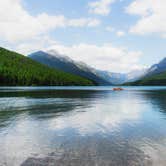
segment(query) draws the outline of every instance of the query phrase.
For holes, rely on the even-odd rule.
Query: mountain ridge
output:
[[[53,68],[59,69],[66,72],[80,76],[88,79],[95,83],[95,84],[100,85],[112,85],[112,83],[108,81],[105,80],[97,75],[96,70],[83,63],[77,62],[73,60],[67,56],[58,54],[58,53],[51,51],[46,51],[48,52],[42,51],[37,51],[39,52],[35,52],[27,56],[34,60],[41,63]]]
[[[166,85],[166,58],[164,58],[157,64],[152,65],[152,66],[148,69],[146,74],[140,79],[136,81],[130,83],[126,83],[126,85]]]
[[[0,47],[0,85],[11,86],[29,86],[56,85],[94,85],[91,81],[81,77],[66,73],[62,71],[47,67],[48,66],[39,63],[25,56],[20,54],[13,51],[10,51],[4,48]]]

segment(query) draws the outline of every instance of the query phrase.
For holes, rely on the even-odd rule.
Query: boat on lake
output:
[[[121,91],[125,89],[118,87],[117,88],[113,88],[113,91]]]

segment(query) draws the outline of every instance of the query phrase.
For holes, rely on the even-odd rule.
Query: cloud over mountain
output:
[[[115,72],[119,72],[124,71],[122,72],[127,72],[131,70],[142,68],[143,67],[139,64],[139,60],[142,55],[143,54],[139,51],[131,51],[126,48],[120,47],[116,47],[109,43],[108,43],[101,45],[87,44],[81,43],[83,44],[80,44],[68,46],[57,44],[56,46],[56,44],[49,48],[49,49],[53,49],[59,52],[59,53],[68,55],[71,58],[75,60],[84,62],[98,69],[107,70]]]

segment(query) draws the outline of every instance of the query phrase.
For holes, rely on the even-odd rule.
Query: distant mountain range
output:
[[[54,69],[42,64],[35,61],[27,57],[0,47],[0,85],[3,86],[40,86],[59,85],[57,86],[64,85],[96,85],[91,81],[82,77],[67,73],[64,72],[59,70]]]
[[[89,66],[86,64],[81,62],[77,62],[73,60],[67,56],[66,55],[62,55],[58,53],[54,50],[50,50],[46,52],[42,51],[40,51],[36,52],[29,55],[28,56],[32,59],[36,61],[46,65],[53,68],[62,70],[65,72],[71,73],[79,76],[84,77],[94,82],[95,84],[100,85],[105,85],[122,84],[122,83],[134,81],[138,79],[144,75],[146,71],[147,70],[138,70],[130,72],[126,74],[116,73],[105,71],[98,70]]]
[[[115,73],[106,71],[102,71],[98,70],[97,72],[99,76],[100,76],[108,81],[109,81],[113,84],[117,85],[118,84],[122,84],[126,82],[132,82],[137,80],[146,74],[147,70],[146,72],[146,69],[141,69],[143,70],[135,70],[128,73]]]
[[[26,57],[20,54],[8,50],[0,47],[0,85],[13,85],[11,86],[25,85],[29,86],[36,85],[36,86],[41,85],[101,85],[134,85],[166,85],[166,58],[165,58],[157,64],[152,65],[150,68],[141,70],[136,70],[125,74],[121,73],[115,73],[107,71],[98,70],[89,66],[86,64],[81,62],[77,62],[73,60],[67,56],[59,54],[54,50],[46,51],[48,52],[40,51],[31,54]]]

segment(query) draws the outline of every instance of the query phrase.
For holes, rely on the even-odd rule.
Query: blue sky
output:
[[[64,0],[7,0],[5,1],[0,1],[0,24],[2,28],[0,30],[0,45],[17,51],[26,55],[34,51],[41,50],[46,50],[53,49],[61,54],[65,54],[78,61],[82,61],[90,65],[99,69],[117,72],[127,72],[131,70],[139,69],[157,62],[166,56],[166,49],[165,45],[166,41],[166,25],[165,21],[166,15],[166,4],[165,0],[155,1],[157,0],[76,0],[74,1]],[[6,15],[6,10],[10,11]]]

